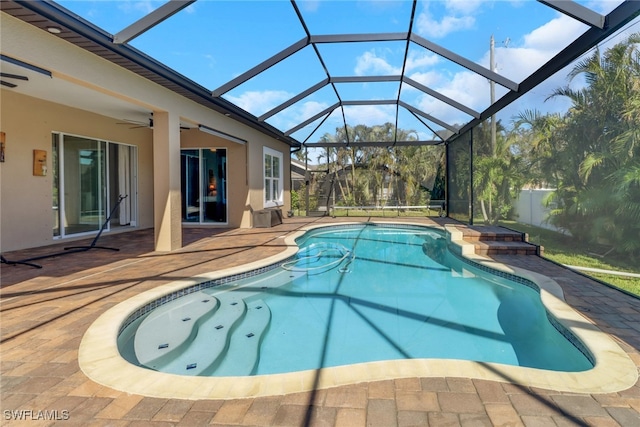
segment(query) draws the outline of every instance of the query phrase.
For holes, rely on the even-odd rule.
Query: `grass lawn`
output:
[[[572,237],[554,231],[519,223],[512,221],[503,221],[500,225],[516,230],[528,233],[530,242],[544,247],[544,257],[559,263],[567,265],[640,274],[640,266],[617,255],[613,251],[607,254],[610,247],[602,247],[578,245]],[[634,294],[640,296],[640,278],[628,277],[606,274],[587,272],[581,272]]]

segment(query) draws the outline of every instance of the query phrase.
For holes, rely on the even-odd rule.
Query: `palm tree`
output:
[[[558,164],[559,147],[555,144],[561,143],[559,139],[555,137],[564,124],[562,115],[555,113],[543,115],[538,110],[526,110],[517,115],[511,135],[514,140],[513,144],[526,164],[526,171],[530,180],[537,185],[559,188],[561,178],[559,174],[560,168]]]
[[[484,222],[488,224],[496,224],[499,220],[508,218],[513,207],[513,201],[517,198],[524,181],[523,158],[513,150],[514,142],[513,134],[506,135],[503,127],[498,120],[497,127],[496,147],[492,146],[488,126],[480,126],[474,133],[474,149],[476,156],[474,161],[473,180],[474,195],[479,203]]]
[[[526,113],[521,116],[522,122],[530,124],[543,150],[537,152],[537,162],[546,170],[551,170],[559,206],[554,212],[554,222],[566,228],[575,236],[592,242],[609,243],[635,257],[640,257],[640,67],[639,34],[635,34],[602,53],[598,50],[575,65],[569,75],[570,81],[582,76],[587,85],[580,89],[574,89],[568,86],[556,89],[549,97],[566,97],[573,105],[563,117],[542,117]]]
[[[423,197],[420,189],[423,182],[434,179],[442,159],[443,147],[394,147],[393,141],[417,140],[417,133],[412,130],[396,129],[392,122],[376,126],[358,125],[354,127],[347,127],[350,142],[390,142],[387,147],[352,146],[341,148],[331,154],[332,170],[349,171],[347,179],[339,181],[342,202],[362,204],[379,203],[386,204],[389,199],[395,198],[404,203],[417,202]],[[338,128],[335,135],[326,134],[321,140],[334,142],[338,141],[347,143],[345,128]],[[381,194],[386,194],[383,200],[379,200]]]

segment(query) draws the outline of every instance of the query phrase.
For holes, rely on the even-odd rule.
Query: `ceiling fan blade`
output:
[[[145,122],[136,120],[124,119],[120,119],[123,121],[119,122],[116,122],[117,125],[130,125],[128,126],[135,125],[132,127],[130,127],[130,129],[137,128],[141,128],[148,127],[148,126]]]
[[[2,77],[20,80],[27,81],[29,80],[27,76],[25,76],[13,74],[8,73],[0,72],[0,77]]]
[[[123,121],[121,122],[116,122],[116,124],[121,125],[129,125],[133,124],[137,126],[135,126],[130,128],[130,129],[139,128],[143,128],[147,127],[152,129],[154,127],[154,123],[153,118],[149,118],[148,120],[148,124],[142,121],[136,120],[124,119],[120,119]],[[180,130],[187,130],[192,129],[191,127],[187,126],[180,126]]]

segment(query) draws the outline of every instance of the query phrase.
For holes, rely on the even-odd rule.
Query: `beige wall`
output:
[[[151,130],[147,129],[130,130],[128,125],[121,126],[113,119],[15,93],[8,90],[0,90],[0,130],[6,133],[5,162],[0,164],[0,247],[3,252],[53,243],[52,182],[52,132],[60,132],[137,146],[138,152],[138,228],[153,227],[152,205],[153,201],[152,156]],[[33,176],[33,149],[46,150],[48,172],[46,176]]]
[[[60,132],[137,146],[138,154],[138,228],[153,228],[153,132],[148,128],[132,129],[127,125],[117,125],[118,120],[23,95],[7,90],[0,90],[0,130],[6,133],[5,162],[0,164],[0,247],[3,252],[55,243],[52,234],[53,223],[52,202],[52,176],[50,172],[45,177],[32,176],[33,149],[47,150],[47,165],[49,172],[52,168],[51,149],[52,132]],[[288,146],[247,128],[237,128],[243,137],[250,139],[246,146],[201,132],[195,129],[181,131],[181,148],[227,148],[228,222],[227,227],[251,227],[251,210],[263,209],[263,185],[262,164],[263,147],[267,146],[283,153],[285,201],[284,212],[290,209],[289,185],[290,159]]]
[[[2,54],[51,71],[52,77],[37,77],[13,89],[1,89],[0,94],[0,130],[7,134],[6,163],[0,163],[0,250],[7,251],[53,243],[52,183],[51,176],[35,177],[32,173],[33,149],[47,150],[48,154],[48,168],[51,168],[51,133],[56,131],[87,137],[134,145],[138,147],[138,228],[154,227],[154,131],[148,128],[132,129],[125,125],[115,125],[118,120],[111,117],[125,117],[126,111],[156,113],[158,119],[166,113],[173,119],[179,118],[193,125],[202,124],[247,141],[246,146],[194,130],[184,131],[179,135],[181,147],[224,147],[228,149],[228,227],[251,227],[251,210],[263,209],[262,150],[265,145],[283,153],[285,211],[290,209],[289,185],[290,162],[288,145],[268,137],[256,130],[190,100],[44,31],[36,28],[0,12],[1,26]],[[174,236],[179,210],[172,199],[169,203],[171,224],[166,232]],[[169,188],[161,188],[163,184],[155,181],[156,193],[169,192]],[[31,96],[16,93],[26,89]]]
[[[283,185],[284,193],[283,197],[284,205],[282,208],[284,214],[291,209],[290,196],[290,147],[272,139],[266,140],[261,144],[254,144],[249,147],[249,165],[256,165],[249,170],[250,192],[248,202],[254,210],[264,209],[264,194],[263,189],[264,185],[263,166],[263,149],[265,146],[282,153],[283,157]]]

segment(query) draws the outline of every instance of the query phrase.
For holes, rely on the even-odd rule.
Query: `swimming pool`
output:
[[[550,320],[534,285],[515,282],[471,267],[447,252],[443,233],[419,228],[382,226],[370,224],[309,231],[297,241],[301,251],[295,257],[269,272],[205,289],[168,302],[131,325],[121,333],[121,350],[130,362],[163,372],[185,375],[235,376],[272,374],[385,360],[435,358],[491,362],[569,372],[592,369],[591,356],[568,331]]]
[[[287,236],[288,250],[278,256],[238,269],[228,270],[163,286],[123,302],[100,317],[84,337],[78,357],[83,371],[97,382],[122,390],[146,395],[197,398],[228,398],[278,394],[380,379],[429,376],[459,376],[505,381],[563,390],[610,390],[635,382],[628,358],[613,341],[562,302],[560,289],[549,279],[536,273],[488,262],[479,258],[470,265],[456,257],[424,246],[426,240],[453,239],[452,233],[415,226],[364,226],[360,224],[330,229],[320,228]],[[107,337],[122,338],[149,318],[154,308],[162,310],[183,298],[218,299],[232,298],[241,294],[246,303],[246,312],[269,309],[271,316],[260,346],[262,357],[275,350],[276,356],[292,355],[297,359],[304,353],[315,355],[315,365],[303,360],[288,361],[298,371],[286,373],[262,359],[252,368],[254,376],[208,377],[157,372],[124,360],[117,347]],[[537,351],[524,339],[513,339],[514,328],[529,328],[530,322],[506,321],[514,311],[522,312],[522,306],[534,318],[546,322],[544,337],[566,342],[564,334],[581,348],[571,345],[573,356],[559,355],[528,357]],[[489,323],[481,325],[469,315],[474,311],[486,314],[488,305],[473,303],[478,292],[487,285],[473,282],[482,271],[501,271],[488,282],[493,306]],[[312,311],[320,323],[296,331],[282,329],[280,304],[287,308],[285,313],[297,320],[300,313]],[[382,354],[368,360],[344,359],[345,346],[381,349]],[[476,362],[441,352],[471,347]],[[337,230],[343,235],[331,237],[329,246],[318,250],[319,239]],[[430,346],[417,334],[430,327],[435,327]],[[396,241],[413,249],[410,255],[389,248]],[[467,298],[472,303],[456,309],[448,301],[449,297],[460,300]],[[399,264],[413,273],[401,276],[392,272]],[[480,344],[459,344],[466,335],[477,338]],[[309,277],[321,280],[321,289],[310,289]],[[419,302],[419,294],[425,294],[437,302]],[[394,288],[402,288],[401,295],[392,297],[387,292]],[[445,284],[440,275],[455,279],[453,284]],[[377,283],[375,293],[362,284]],[[331,328],[340,333],[333,338],[326,334]],[[268,335],[287,337],[272,342]],[[296,243],[311,248],[298,251]],[[305,340],[291,339],[297,332]],[[362,279],[353,279],[360,268]],[[437,334],[445,330],[452,338]],[[199,361],[190,370],[202,368]],[[210,324],[213,331],[221,324]],[[495,353],[505,358],[496,361]],[[562,365],[553,365],[560,357]],[[486,351],[482,346],[499,350]],[[226,375],[239,375],[230,370]],[[285,264],[284,272],[277,267]]]

